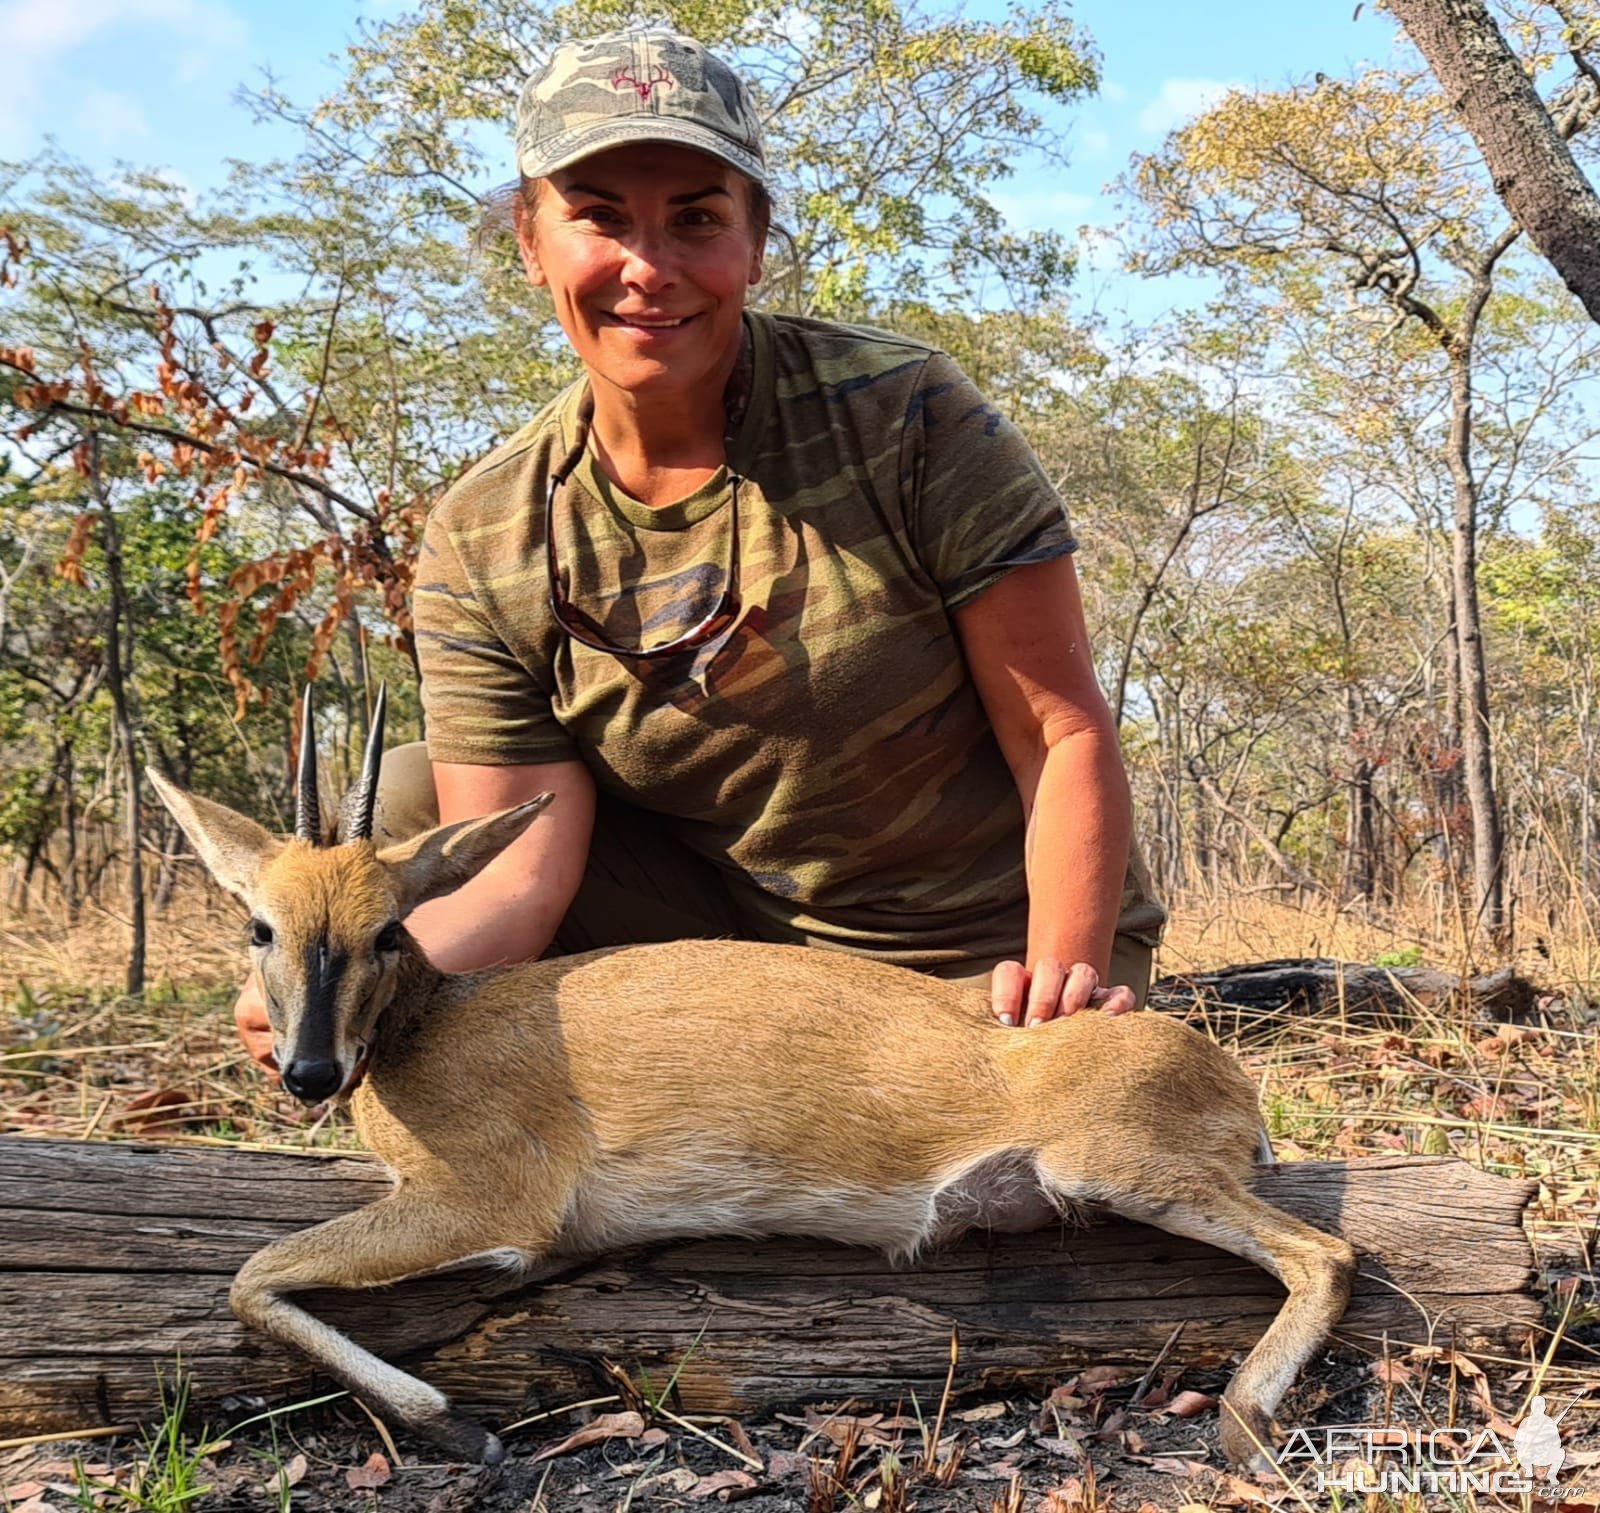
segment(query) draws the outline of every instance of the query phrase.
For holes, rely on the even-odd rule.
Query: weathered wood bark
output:
[[[1329,1016],[1357,1024],[1400,1025],[1416,1022],[1416,1005],[1470,1016],[1470,1021],[1485,1025],[1497,1020],[1519,1021],[1532,1013],[1537,999],[1533,985],[1509,968],[1469,979],[1426,968],[1382,968],[1321,958],[1268,961],[1160,979],[1149,990],[1148,1005],[1165,1012],[1183,1014],[1198,1010],[1222,1033],[1265,1029],[1299,1015]]]
[[[1600,199],[1575,160],[1566,139],[1594,112],[1579,90],[1560,121],[1554,120],[1482,0],[1387,0],[1387,5],[1409,33],[1481,151],[1501,200],[1595,321],[1600,322]],[[1593,75],[1592,61],[1584,71]]]
[[[1279,1305],[1282,1289],[1249,1263],[1139,1226],[1114,1223],[1002,1237],[978,1235],[898,1272],[874,1252],[814,1242],[691,1241],[571,1264],[535,1285],[508,1285],[503,1274],[461,1271],[368,1294],[315,1293],[308,1305],[380,1352],[404,1360],[463,1404],[505,1419],[538,1402],[590,1395],[601,1357],[646,1369],[659,1384],[705,1328],[677,1383],[685,1406],[737,1411],[805,1398],[932,1396],[943,1384],[952,1325],[962,1330],[961,1387],[1048,1378],[1083,1363],[1150,1361],[1179,1323],[1185,1324],[1173,1360],[1213,1364],[1252,1346]],[[371,1161],[0,1138],[0,1435],[140,1420],[156,1408],[156,1375],[181,1353],[200,1403],[242,1393],[281,1398],[313,1386],[305,1363],[237,1325],[226,1307],[229,1279],[248,1254],[278,1236],[383,1196],[388,1181]],[[1301,1164],[1262,1173],[1257,1190],[1286,1209],[1348,1237],[1364,1255],[1355,1299],[1339,1333],[1350,1344],[1435,1340],[1515,1355],[1541,1319],[1521,1217],[1535,1184],[1488,1176],[1453,1160],[1378,1158],[1353,1163]]]

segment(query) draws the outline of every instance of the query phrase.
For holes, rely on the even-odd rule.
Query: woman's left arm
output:
[[[1131,826],[1129,790],[1113,720],[1095,676],[1075,569],[1069,554],[1014,569],[952,612],[967,662],[1021,796],[1027,826],[1026,867],[1029,895],[1027,962],[1004,962],[994,970],[990,992],[995,1015],[1014,1024],[1034,1024],[1090,1005],[1120,1013],[1136,1007],[1131,989],[1101,987],[1109,967],[1128,860]]]

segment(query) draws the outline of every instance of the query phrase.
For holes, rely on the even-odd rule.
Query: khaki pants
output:
[[[585,876],[547,955],[565,955],[610,946],[705,938],[761,939],[756,925],[742,912],[714,867],[682,846],[655,815],[600,794]],[[403,839],[438,824],[437,800],[424,742],[395,747],[384,754],[376,799],[379,838]],[[1152,948],[1120,933],[1115,937],[1109,985],[1126,984],[1142,1007],[1151,975]],[[960,963],[936,969],[939,977],[985,987],[991,969],[1004,957]]]

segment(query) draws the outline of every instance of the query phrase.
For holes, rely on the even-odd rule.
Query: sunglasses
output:
[[[611,641],[596,621],[570,600],[558,561],[554,520],[557,495],[584,453],[588,441],[589,415],[581,416],[578,440],[559,469],[551,477],[546,503],[545,536],[550,608],[556,623],[569,638],[589,648],[620,658],[648,660],[662,658],[704,645],[727,630],[740,613],[741,603],[738,591],[739,561],[739,496],[742,479],[731,471],[730,540],[724,588],[715,606],[701,622],[683,634],[653,646],[627,646]]]

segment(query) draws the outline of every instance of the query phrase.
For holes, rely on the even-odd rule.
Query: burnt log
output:
[[[1282,1288],[1251,1264],[1196,1243],[1116,1220],[1003,1237],[977,1233],[902,1270],[871,1251],[816,1241],[689,1240],[568,1263],[532,1285],[491,1270],[458,1270],[367,1293],[308,1294],[313,1311],[496,1421],[593,1393],[608,1360],[662,1382],[687,1355],[676,1389],[685,1410],[742,1412],[808,1398],[927,1399],[944,1385],[952,1327],[961,1328],[960,1389],[1043,1382],[1086,1364],[1148,1363],[1183,1324],[1171,1361],[1217,1364],[1253,1346],[1283,1299]],[[290,1400],[318,1387],[305,1361],[236,1323],[226,1302],[230,1277],[253,1251],[284,1234],[383,1197],[389,1180],[371,1159],[0,1137],[0,1437],[148,1420],[159,1411],[158,1378],[181,1356],[196,1402],[220,1424],[227,1396]],[[1384,1157],[1263,1169],[1256,1190],[1276,1204],[1350,1240],[1362,1254],[1360,1279],[1338,1338],[1356,1348],[1429,1342],[1516,1356],[1542,1319],[1522,1216],[1535,1184],[1484,1174],[1454,1159]]]
[[[1471,979],[1424,967],[1386,968],[1322,958],[1265,961],[1161,978],[1149,988],[1148,1007],[1183,1017],[1201,1017],[1221,1034],[1254,1034],[1303,1016],[1322,1017],[1360,1026],[1404,1028],[1417,1022],[1419,1009],[1459,1017],[1468,1025],[1486,1028],[1498,1021],[1522,1022],[1536,1015],[1537,993],[1532,984],[1509,967]]]

